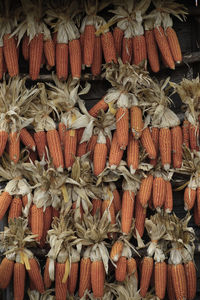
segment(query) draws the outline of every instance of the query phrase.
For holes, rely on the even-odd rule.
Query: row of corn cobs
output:
[[[182,59],[181,49],[176,33],[172,27],[173,23],[171,15],[184,21],[187,11],[184,6],[171,0],[163,1],[150,0],[134,1],[95,1],[89,0],[80,2],[67,0],[54,2],[50,1],[38,1],[30,0],[26,1],[12,2],[3,1],[0,10],[1,17],[0,56],[0,79],[7,70],[11,77],[18,75],[19,71],[19,48],[25,60],[29,62],[29,74],[32,80],[36,80],[44,63],[49,71],[55,66],[58,79],[66,80],[68,76],[68,69],[70,64],[71,73],[73,78],[80,78],[82,68],[91,68],[91,73],[96,76],[101,74],[102,66],[102,53],[106,63],[116,62],[119,56],[124,63],[129,62],[137,65],[148,61],[153,72],[160,71],[159,52],[164,65],[174,70],[176,63],[180,63]],[[113,16],[106,22],[101,15],[101,11],[105,11],[110,4],[112,4],[110,12]],[[109,30],[113,27],[113,32]]]
[[[100,101],[88,111],[80,96],[88,93],[90,85],[86,83],[85,87],[81,87],[79,81],[70,79],[63,84],[53,75],[54,82],[46,85],[39,83],[30,89],[26,88],[26,79],[13,78],[0,84],[1,115],[0,119],[1,161],[0,171],[1,181],[8,181],[0,196],[0,220],[8,210],[9,227],[1,234],[2,248],[6,256],[0,266],[0,287],[7,288],[14,267],[14,299],[23,299],[25,268],[31,281],[29,287],[43,293],[44,287],[37,262],[33,255],[36,243],[49,252],[44,273],[44,282],[47,290],[55,279],[55,299],[66,299],[67,289],[72,298],[89,296],[96,298],[113,299],[114,295],[120,299],[122,293],[128,293],[126,297],[146,297],[153,300],[156,296],[147,294],[151,276],[155,274],[155,294],[160,299],[164,299],[167,283],[175,289],[168,292],[170,299],[194,299],[196,291],[196,272],[194,266],[194,233],[192,228],[187,228],[189,216],[181,221],[169,214],[173,208],[173,201],[171,181],[173,174],[183,175],[180,188],[186,187],[184,198],[186,210],[191,210],[197,196],[194,212],[195,221],[199,226],[199,167],[198,104],[199,78],[191,81],[183,80],[179,85],[166,80],[160,83],[153,81],[147,71],[136,65],[125,64],[119,59],[118,64],[112,63],[106,65],[105,76],[112,86]],[[133,253],[146,245],[142,241],[145,226],[151,242],[146,256],[141,264],[140,286],[137,286],[135,261]],[[179,118],[170,108],[172,101],[169,95],[171,86],[178,92],[186,107],[185,120],[181,129]],[[145,217],[148,204],[152,210],[156,209],[158,213],[149,220]],[[122,200],[114,182],[122,182]],[[168,266],[164,263],[170,250],[170,258]],[[77,284],[79,260],[80,266],[79,284]],[[49,291],[41,297],[52,297]],[[20,140],[26,147],[20,149]],[[152,274],[155,259],[155,270]],[[6,281],[4,274],[8,274]],[[163,278],[162,282],[156,278]]]

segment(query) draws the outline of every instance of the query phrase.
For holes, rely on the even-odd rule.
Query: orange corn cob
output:
[[[173,286],[175,293],[176,299],[187,299],[187,286],[185,273],[184,268],[182,264],[178,264],[176,265],[172,265],[172,278]]]
[[[134,172],[138,169],[139,161],[139,144],[137,139],[136,141],[130,132],[129,137],[129,141],[127,149],[127,162],[129,169],[130,167],[131,173],[136,173]]]
[[[12,77],[18,75],[19,73],[18,59],[17,50],[15,39],[15,37],[10,37],[10,34],[4,34],[3,39],[3,52],[6,63],[10,77]]]
[[[61,79],[66,80],[68,76],[68,44],[64,43],[56,43],[56,48],[55,52],[56,58],[56,73],[59,79]]]
[[[29,73],[32,80],[36,80],[38,78],[40,70],[41,62],[42,62],[43,46],[43,34],[41,33],[39,34],[34,36],[34,37],[30,42],[30,46],[29,51],[30,55],[29,62]]]
[[[93,261],[91,265],[91,282],[93,294],[95,298],[99,298],[103,297],[104,291],[105,272],[105,270],[104,266],[103,261]]]
[[[164,209],[166,213],[171,213],[173,209],[173,201],[172,186],[170,181],[165,181],[166,189],[166,193],[164,205]]]
[[[134,55],[133,62],[135,65],[141,64],[140,63],[147,59],[147,52],[145,39],[144,35],[138,35],[140,36],[135,36],[132,38],[133,46],[133,51]]]
[[[110,254],[110,258],[115,262],[117,262],[121,256],[123,249],[124,244],[121,240],[117,240],[112,246]]]
[[[78,294],[80,298],[83,297],[84,293],[86,289],[90,290],[91,288],[91,262],[90,258],[84,258],[84,256],[81,260],[80,265],[80,274],[79,285],[79,289]]]
[[[116,219],[114,205],[112,200],[111,204],[110,205],[110,200],[106,199],[108,200],[104,200],[102,203],[101,210],[102,216],[103,214],[108,207],[109,207],[110,219],[111,224],[115,224],[116,223]]]
[[[34,133],[34,139],[36,144],[37,150],[37,152],[39,156],[39,157],[41,161],[44,157],[46,160],[47,155],[46,154],[46,149],[45,149],[47,146],[46,132],[44,131],[39,131]]]
[[[69,277],[68,280],[68,290],[70,295],[73,295],[75,291],[77,283],[78,275],[78,271],[79,263],[77,262],[72,262],[71,264]]]
[[[47,257],[45,265],[44,273],[44,277],[43,279],[45,288],[48,289],[51,287],[52,282],[49,275],[49,264],[50,260],[49,257]]]
[[[18,134],[18,132],[11,132],[9,135],[9,156],[12,161],[16,164],[19,160],[20,152],[20,140]]]
[[[104,100],[104,97],[96,103],[89,111],[89,114],[94,117],[97,117],[98,113],[101,109],[105,111],[107,110],[109,106],[108,105]]]
[[[93,217],[96,213],[98,209],[101,213],[102,201],[103,200],[97,199],[93,199],[92,202],[93,207],[91,213],[91,214]]]
[[[131,228],[133,215],[134,209],[134,204],[135,196],[134,192],[127,190],[126,189],[123,193],[122,201],[121,218],[121,229],[124,234],[128,234],[130,232]]]
[[[12,197],[8,192],[4,191],[0,196],[0,221],[3,218],[12,200]]]
[[[110,31],[101,35],[102,48],[103,50],[105,62],[108,63],[114,61],[112,62],[117,63],[116,51],[115,47],[114,40],[112,33]]]
[[[77,79],[79,79],[81,75],[81,54],[80,39],[76,39],[69,41],[69,47],[70,63],[72,78]],[[85,44],[85,41],[84,42]]]
[[[160,152],[161,160],[163,166],[165,170],[169,169],[171,162],[171,147],[172,149],[171,142],[171,132],[169,128],[160,128],[159,133],[159,148]]]
[[[163,204],[164,205],[166,194],[166,181],[161,177],[155,177],[153,181],[153,203],[155,208],[157,209],[162,208]]]
[[[122,45],[123,38],[124,32],[124,31],[120,29],[120,28],[116,26],[113,31],[113,35],[114,43],[116,51],[116,55],[119,57],[121,57]]]
[[[197,277],[195,265],[193,261],[192,260],[187,263],[184,264],[185,276],[186,276],[187,292],[187,299],[189,300],[193,300],[195,298],[197,289]]]
[[[140,295],[143,297],[145,297],[149,287],[152,274],[153,270],[153,266],[154,262],[152,257],[144,257],[142,264],[141,274],[140,287]]]
[[[51,67],[55,66],[55,45],[52,39],[51,38],[45,41],[44,42],[44,51],[45,57],[49,66]]]
[[[96,135],[92,135],[92,136],[89,141],[87,145],[87,152],[91,151],[90,152],[90,157],[91,161],[93,159],[94,149],[97,142],[97,140],[98,136]]]
[[[37,290],[41,293],[44,293],[44,285],[40,270],[39,264],[35,258],[30,258],[29,261],[30,266],[30,270],[27,270],[28,272],[29,277],[33,283],[36,289]]]
[[[125,150],[127,145],[128,145],[129,125],[129,112],[128,108],[125,108],[121,107],[117,109],[116,118],[116,125],[117,139],[119,146],[121,149]]]
[[[37,234],[36,240],[39,241],[41,240],[43,233],[44,221],[44,217],[43,208],[37,208],[37,207],[34,203],[31,207],[31,230],[33,234]]]
[[[176,168],[180,168],[182,164],[182,143],[183,145],[182,131],[180,126],[176,126],[171,129],[172,148],[173,156],[173,167]]]
[[[120,195],[117,189],[116,189],[112,191],[113,195],[113,202],[115,210],[116,213],[120,211],[121,209],[122,204],[121,203]]]
[[[29,59],[29,38],[26,34],[23,36],[22,43],[22,52],[24,59],[24,60],[28,61]]]
[[[165,32],[171,53],[175,62],[178,63],[180,63],[182,60],[182,55],[180,46],[177,35],[173,28],[168,26]]]
[[[152,30],[145,30],[145,38],[147,50],[148,61],[150,65],[153,72],[158,72],[160,70],[160,66],[158,52],[156,41],[154,35],[154,31]]]
[[[0,80],[2,80],[4,71],[3,68],[4,70],[3,65],[4,60],[3,53],[3,48],[4,47],[0,46]]]
[[[125,256],[121,256],[117,262],[116,263],[117,268],[116,266],[115,270],[115,279],[120,282],[123,282],[125,280],[127,269],[126,271],[127,267],[127,258]]]
[[[12,219],[20,217],[22,214],[22,202],[20,198],[18,197],[14,197],[12,200],[9,210],[8,221],[9,223],[10,219]]]
[[[169,300],[173,300],[176,299],[174,290],[173,286],[172,275],[172,264],[169,264],[168,262],[167,269],[167,292]]]
[[[148,127],[147,127],[142,131],[141,140],[142,145],[146,151],[150,159],[155,159],[156,157],[156,151],[153,140],[151,136],[151,135],[150,131]]]
[[[52,157],[55,168],[62,170],[64,169],[64,160],[61,145],[59,134],[57,130],[55,129],[47,131],[46,138],[47,136],[47,142],[51,157]]]
[[[159,128],[157,127],[152,127],[151,130],[151,134],[152,138],[156,151],[156,155],[158,158],[159,146]],[[153,160],[150,160],[150,165],[151,163],[154,167],[155,166],[157,162],[157,158]]]
[[[99,75],[101,73],[102,57],[102,51],[101,38],[96,36],[95,39],[94,49],[93,60],[91,68],[92,75],[95,76]]]
[[[146,212],[146,208],[143,208],[138,198],[138,194],[137,193],[135,204],[135,230],[136,228],[139,234],[141,238],[142,237],[144,233],[145,224]]]
[[[129,63],[131,63],[132,59],[132,38],[125,38],[124,36],[123,40],[122,53],[122,61],[124,64],[128,62]]]
[[[190,124],[189,121],[185,120],[183,122],[182,129],[183,143],[188,149],[189,147],[189,128]]]
[[[164,262],[156,262],[155,265],[155,292],[157,297],[162,300],[165,296],[167,280],[167,264]]]
[[[55,284],[55,293],[56,299],[60,300],[65,299],[66,299],[67,294],[68,278],[67,281],[64,283],[62,283],[63,278],[65,273],[65,263],[60,263],[56,262],[56,267]]]
[[[24,264],[16,262],[14,265],[14,299],[17,300],[23,300],[24,298],[25,279],[25,277],[26,273]]]
[[[47,206],[44,212],[43,219],[43,232],[40,245],[43,247],[44,246],[46,241],[47,231],[50,229],[52,220],[52,206],[48,206],[48,208]]]
[[[7,143],[8,137],[8,133],[5,131],[0,131],[0,158],[3,154]]]
[[[97,176],[104,170],[106,164],[107,152],[107,148],[106,144],[100,143],[96,143],[96,144],[94,148],[93,164],[94,166],[94,175]]]
[[[67,169],[72,167],[76,153],[77,145],[77,131],[75,130],[67,130],[65,134],[65,154],[64,152],[65,158],[65,166]]]
[[[138,276],[137,267],[137,263],[135,259],[134,258],[130,258],[128,259],[127,260],[127,275],[129,276],[133,274],[134,274],[135,278],[136,276],[137,282],[138,280]]]
[[[113,135],[113,137],[110,151],[109,158],[109,165],[115,167],[119,165],[121,160],[123,156],[124,150],[120,149],[120,147],[118,143],[117,136],[117,132],[115,131]]]
[[[7,288],[9,284],[13,273],[14,265],[14,261],[10,260],[5,257],[4,257],[2,261],[1,260],[0,269],[0,287],[1,289],[5,289]]]
[[[94,49],[95,41],[95,26],[93,25],[86,25],[84,31],[84,63],[86,66],[87,67],[91,67],[93,60]]]
[[[137,106],[132,106],[130,110],[131,125],[131,129],[133,136],[135,139],[139,139],[141,137],[142,133],[142,132],[144,125],[142,117],[142,110]]]
[[[197,192],[195,188],[194,189],[189,187],[186,187],[184,191],[184,209],[187,210],[191,210],[193,208],[196,198]]]
[[[153,183],[153,175],[149,174],[146,178],[142,179],[138,196],[140,202],[143,207],[147,207],[148,206],[148,202],[151,196],[152,189]]]
[[[58,130],[61,144],[62,151],[64,149],[65,141],[65,137],[66,127],[64,123],[60,122],[59,122],[58,126]]]
[[[189,126],[189,132],[190,144],[190,148],[193,152],[193,150],[199,151],[199,126],[195,126],[191,124]]]
[[[171,51],[166,37],[164,33],[164,31],[162,27],[160,26],[154,28],[154,34],[157,44],[162,55],[164,59],[164,60],[169,67],[169,68],[174,69],[175,69],[175,66]]]
[[[24,145],[28,147],[28,149],[32,150],[33,151],[37,150],[36,149],[36,145],[34,140],[31,135],[28,131],[28,130],[24,128],[20,130],[20,139]]]

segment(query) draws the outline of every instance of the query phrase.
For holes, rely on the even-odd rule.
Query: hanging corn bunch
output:
[[[0,232],[1,248],[3,249],[5,256],[0,265],[0,286],[2,289],[6,289],[13,275],[14,295],[14,299],[24,299],[24,293],[25,285],[26,271],[27,271],[29,279],[34,283],[35,289],[41,293],[44,293],[44,285],[40,269],[40,266],[37,260],[34,256],[30,249],[31,247],[35,247],[36,243],[34,240],[35,236],[31,234],[31,233],[27,227],[28,223],[27,219],[17,218],[19,219],[11,220],[10,219],[8,227],[5,227],[4,232]]]

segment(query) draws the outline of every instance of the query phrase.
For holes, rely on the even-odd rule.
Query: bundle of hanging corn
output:
[[[46,240],[47,231],[50,229],[53,217],[58,216],[61,208],[64,201],[65,185],[67,178],[68,173],[61,173],[56,170],[51,162],[42,160],[41,162],[36,161],[33,163],[25,163],[22,165],[24,174],[31,186],[33,186],[32,193],[32,200],[29,204],[29,212],[30,227],[33,234],[38,236],[36,238],[41,247],[44,247]]]
[[[184,218],[180,220],[179,218],[174,215],[168,216],[165,222],[166,226],[167,232],[166,240],[170,241],[171,245],[170,250],[170,254],[168,262],[168,266],[167,285],[168,296],[170,300],[177,299],[186,299],[193,300],[196,295],[197,280],[196,267],[194,261],[194,245],[195,235],[193,227],[187,227],[191,217],[188,213]]]
[[[79,108],[77,107],[81,95],[87,94],[90,89],[90,84],[86,83],[84,88],[80,86],[80,82],[75,80],[70,77],[66,83],[60,82],[57,77],[53,75],[54,84],[48,84],[49,89],[47,90],[48,100],[48,104],[50,100],[55,106],[59,112],[58,125],[58,129],[62,151],[63,156],[65,163],[65,168],[70,170],[74,162],[75,155],[80,156],[86,153],[86,143],[81,144],[79,143],[83,133],[83,129],[81,128],[78,130],[74,129],[74,124],[76,120],[80,118],[81,114]],[[52,149],[52,155],[57,152],[56,149]],[[52,143],[51,147],[56,147]]]
[[[47,257],[44,272],[44,284],[46,289],[49,289],[55,280],[55,293],[56,299],[65,299],[68,295],[73,295],[76,288],[78,276],[78,272],[80,259],[80,253],[82,244],[82,240],[78,238],[75,232],[75,224],[72,216],[71,205],[69,204],[59,218],[55,218],[52,224],[52,229],[48,231],[48,235],[47,237],[50,247]],[[84,280],[88,280],[85,277]]]
[[[181,168],[177,170],[175,170],[175,173],[180,174],[183,178],[179,178],[180,182],[177,179],[177,184],[179,184],[179,187],[175,190],[179,191],[184,189],[184,208],[186,211],[190,211],[194,206],[194,218],[196,225],[200,225],[200,189],[199,172],[200,160],[200,156],[199,152],[195,151],[193,151],[193,152],[186,147],[184,145],[183,150],[183,163]]]
[[[187,12],[186,8],[181,4],[174,2],[174,0],[166,1],[162,1],[158,0],[152,1],[155,7],[153,11],[146,13],[150,5],[151,1],[143,1],[137,2],[133,0],[129,1],[114,1],[114,4],[118,6],[113,10],[110,11],[116,15],[109,21],[117,22],[117,26],[114,29],[113,33],[117,55],[122,58],[122,61],[137,64],[147,61],[147,58],[153,72],[158,72],[160,68],[158,49],[159,48],[163,62],[168,68],[175,69],[175,62],[179,64],[182,60],[181,50],[176,33],[172,27],[173,23],[171,15],[176,17],[183,21]]]
[[[11,162],[12,160],[15,164],[18,162],[20,155],[20,140],[29,150],[35,151],[35,142],[26,128],[33,120],[32,116],[25,116],[27,111],[29,110],[31,101],[33,101],[39,92],[37,88],[34,87],[28,90],[25,85],[26,78],[21,79],[18,77],[14,77],[16,78],[9,79],[7,83],[5,79],[0,85],[1,96],[0,94],[0,101],[1,105],[0,112],[0,157],[3,154],[7,144],[8,144],[8,151]]]
[[[44,20],[46,9],[44,2],[40,0],[35,1],[29,0],[27,1],[21,0],[20,12],[18,18],[18,23],[16,29],[13,31],[11,36],[18,36],[18,47],[21,40],[22,40],[22,53],[25,60],[29,61],[29,74],[32,80],[36,80],[39,75],[41,66],[46,60],[49,67],[53,67],[55,64],[55,46],[51,36],[51,32],[45,23]]]
[[[195,151],[200,151],[199,144],[199,118],[200,112],[199,99],[200,81],[198,76],[196,79],[188,80],[189,79],[184,79],[178,84],[171,82],[170,83],[170,84],[174,89],[175,92],[177,92],[181,99],[184,105],[186,110],[185,113],[185,120],[183,121],[182,128],[183,144],[192,151],[197,150]]]
[[[17,22],[19,13],[18,9],[18,4],[9,0],[10,1],[1,1],[0,8],[0,25],[1,29],[0,40],[0,79],[2,79],[3,75],[7,70],[8,72],[10,77],[13,77],[19,74],[19,67],[18,62],[19,48],[17,42],[16,36],[13,35],[13,31],[17,26]]]
[[[31,233],[27,227],[28,223],[27,219],[22,219],[21,217],[14,220],[10,220],[8,227],[5,227],[3,232],[0,233],[1,248],[4,252],[5,257],[3,259],[0,265],[0,288],[6,289],[11,281],[13,275],[14,299],[24,300],[24,298],[26,275],[26,270],[29,278],[29,285],[34,286],[34,289],[41,293],[45,291],[39,263],[34,255],[31,250],[36,247],[35,236],[31,234]]]
[[[110,22],[117,22],[117,26],[113,29],[113,34],[117,56],[122,58],[123,63],[129,62],[131,64],[137,65],[141,63],[145,63],[147,59],[147,54],[146,43],[144,34],[143,21],[145,17],[145,14],[149,7],[152,0],[137,2],[133,0],[127,0],[125,1],[114,1],[114,4],[118,6],[111,11],[115,16],[111,18]]]
[[[31,195],[32,188],[29,181],[27,179],[24,174],[23,161],[26,160],[26,156],[23,160],[20,160],[18,164],[14,164],[5,154],[2,158],[0,169],[0,181],[6,182],[5,187],[1,190],[0,201],[0,221],[4,216],[8,210],[8,220],[16,218],[23,216],[27,218],[32,199],[32,193]]]
[[[70,64],[70,68],[73,79],[79,79],[81,75],[81,47],[80,34],[75,22],[75,18],[80,12],[80,3],[77,1],[73,1],[67,0],[54,3],[50,1],[48,3],[48,8],[46,12],[47,15],[45,19],[46,23],[51,26],[54,32],[54,37],[53,37],[55,48],[55,57],[56,73],[59,79],[66,80],[68,76],[69,63]]]
[[[142,262],[140,278],[140,295],[145,296],[149,288],[152,278],[154,278],[155,294],[160,299],[164,299],[166,291],[170,300],[177,299],[194,299],[196,292],[196,272],[194,262],[194,231],[192,227],[188,227],[188,223],[191,217],[188,215],[181,220],[176,215],[165,215],[157,214],[145,220],[145,226],[151,241],[147,249],[147,256],[144,257]],[[169,257],[166,256],[169,252]],[[165,261],[168,257],[168,262]]]
[[[178,3],[173,0],[153,0],[153,2],[155,9],[149,13],[146,17],[145,24],[145,35],[147,50],[148,59],[151,67],[152,71],[158,72],[160,68],[159,62],[158,49],[159,49],[163,64],[171,69],[175,69],[175,63],[180,63],[182,60],[182,55],[180,46],[177,35],[175,31],[172,27],[173,25],[173,21],[171,16],[175,17],[182,21],[186,18],[187,11],[186,7],[182,4]]]
[[[80,30],[81,36],[82,60],[82,65],[91,68],[91,72],[95,77],[101,73],[102,57],[102,53],[103,51],[104,58],[106,63],[114,61],[116,64],[117,60],[116,51],[113,37],[112,32],[108,29],[112,22],[107,23],[102,16],[97,15],[113,1],[100,1],[88,0],[83,2],[84,8],[86,15],[82,21]]]

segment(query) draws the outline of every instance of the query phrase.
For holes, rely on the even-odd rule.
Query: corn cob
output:
[[[134,206],[135,196],[134,192],[127,190],[126,189],[123,193],[122,200],[121,218],[121,229],[124,234],[129,234],[131,229],[133,214],[134,210]]]
[[[98,260],[94,261],[93,261],[91,265],[91,282],[93,294],[95,298],[99,298],[103,297],[104,291],[105,272],[105,270],[104,266],[103,261],[99,260]]]
[[[129,112],[128,108],[125,108],[121,107],[117,109],[116,118],[116,124],[117,140],[120,148],[124,150],[125,150],[127,145],[128,145],[128,138],[129,132],[128,134],[129,126]]]
[[[7,288],[9,284],[13,273],[14,265],[14,261],[9,259],[6,257],[5,256],[1,262],[0,267],[0,287],[1,289],[5,289]]]
[[[39,265],[39,264],[35,258],[30,258],[29,261],[30,266],[30,270],[27,270],[28,272],[29,277],[33,282],[36,289],[37,290],[41,293],[44,293],[44,285],[40,270]]]
[[[164,262],[156,262],[155,265],[155,292],[157,297],[162,300],[165,296],[167,280],[167,264]]]
[[[142,146],[143,146],[147,153],[149,158],[151,159],[155,159],[156,157],[156,151],[153,140],[152,139],[151,134],[148,127],[147,127],[142,131],[141,140]]]
[[[9,223],[10,219],[12,219],[20,217],[22,214],[22,203],[21,198],[17,197],[14,197],[12,200],[9,210],[8,221]]]
[[[148,202],[151,196],[152,189],[153,183],[153,175],[149,174],[146,178],[142,179],[138,196],[140,202],[143,207],[147,207],[148,206]]]
[[[130,132],[129,137],[129,141],[127,149],[127,163],[131,173],[134,174],[137,169],[138,169],[139,161],[139,144],[137,139],[136,141]]]
[[[183,145],[182,131],[180,126],[176,126],[171,129],[172,146],[173,158],[173,167],[176,168],[180,168],[182,164],[182,143]]]
[[[151,276],[153,271],[153,258],[151,257],[144,257],[142,264],[141,274],[140,287],[140,295],[143,297],[145,297],[149,287],[150,283]]]
[[[162,165],[163,166],[165,170],[168,170],[170,168],[171,160],[171,133],[169,128],[160,128],[159,135],[159,147],[161,159]]]
[[[13,270],[14,276],[14,299],[17,300],[23,300],[24,298],[25,279],[25,275],[26,273],[24,264],[23,264],[19,262],[15,262],[14,267],[14,272]]]

